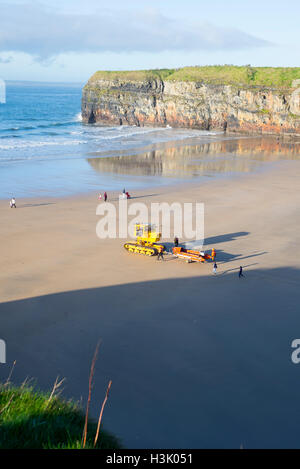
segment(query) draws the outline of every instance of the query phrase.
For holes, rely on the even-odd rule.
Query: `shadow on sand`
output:
[[[102,340],[96,371],[90,414],[96,417],[109,379],[113,380],[111,394],[105,411],[104,426],[122,439],[124,445],[130,448],[239,448],[242,443],[244,447],[300,447],[298,419],[294,417],[300,414],[299,387],[300,368],[291,362],[291,341],[300,334],[299,303],[299,271],[287,268],[265,270],[245,269],[245,281],[240,281],[234,271],[215,277],[211,275],[194,276],[205,266],[190,266],[193,277],[134,283],[53,294],[0,304],[1,338],[6,341],[8,363],[0,367],[0,377],[5,380],[14,359],[18,362],[13,374],[15,382],[22,382],[27,375],[37,378],[39,387],[49,390],[58,375],[67,379],[63,395],[86,401],[90,363],[98,340]],[[158,273],[164,265],[157,263]]]
[[[248,232],[243,231],[239,232],[224,234],[207,238],[205,240],[205,245],[216,245],[216,244],[225,242],[232,241],[239,237],[246,236],[250,234],[249,232]]]
[[[231,241],[235,240],[237,237],[246,236],[250,234],[249,232],[235,232],[208,238],[205,239],[203,246],[201,241],[196,241],[192,243],[179,243],[179,245],[185,248],[190,249],[202,250],[208,253],[211,253],[211,248],[220,243]],[[221,249],[216,249],[216,262],[222,264],[235,260],[241,261],[246,259],[260,256],[268,253],[267,251],[257,252],[256,251],[246,257],[241,254],[232,254]],[[169,242],[163,242],[166,248],[167,252],[171,253],[175,243]]]
[[[157,196],[162,195],[159,193],[154,193],[152,194],[136,195],[138,196],[131,195],[129,200],[128,198],[128,202],[130,202],[132,200],[143,198],[148,198]],[[118,202],[121,197],[121,201],[122,199],[122,194],[120,194],[116,197],[108,197],[107,201],[110,202]]]
[[[20,208],[37,207],[50,205],[54,205],[56,203],[54,202],[50,202],[46,203],[28,203],[16,206],[19,208]]]

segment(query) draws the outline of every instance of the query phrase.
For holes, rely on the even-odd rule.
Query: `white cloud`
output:
[[[12,62],[13,61],[13,57],[12,56],[6,57],[1,57],[0,55],[0,64],[8,64]]]
[[[267,41],[236,29],[219,27],[203,22],[191,22],[184,20],[180,21],[164,16],[157,9],[150,9],[137,12],[121,11],[117,14],[112,11],[106,10],[96,14],[83,14],[79,15],[52,10],[41,4],[31,2],[19,4],[1,2],[0,29],[0,52],[22,52],[32,55],[36,60],[48,61],[59,54],[73,52],[81,53],[88,52],[94,53],[105,52],[121,53],[126,52],[145,52],[154,53],[168,51],[199,51],[238,50],[262,47],[272,45]]]

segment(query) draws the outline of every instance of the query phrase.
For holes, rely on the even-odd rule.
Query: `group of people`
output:
[[[102,197],[105,202],[108,200],[108,196],[106,190],[103,195],[103,197],[101,193],[98,195],[98,200],[102,200]],[[131,197],[128,191],[124,190],[126,189],[124,187],[122,195],[123,199],[130,199]]]
[[[213,271],[214,275],[218,274],[217,273],[217,269],[218,267],[216,261],[215,263],[216,257],[216,252],[214,248],[213,247],[211,254],[211,258],[213,262],[214,260]],[[163,253],[163,249],[161,246],[158,250],[158,253],[157,260],[164,260]],[[10,208],[16,208],[16,201],[15,197],[12,197],[10,201]],[[128,199],[130,198],[130,194],[124,188],[123,191],[123,198],[127,198]],[[239,269],[239,275],[238,273],[239,278],[244,277],[243,272],[243,268],[241,265]],[[179,242],[178,237],[174,237],[174,246],[178,248]],[[106,202],[108,198],[106,190],[103,195],[103,198],[105,202]],[[102,199],[102,195],[100,193],[97,199],[101,200]]]
[[[122,195],[123,199],[130,199],[131,196],[130,195],[128,192],[129,191],[124,190],[126,189],[124,187]]]
[[[163,251],[165,250],[161,247],[158,248],[157,260],[164,260]],[[175,237],[174,240],[174,247],[178,247],[179,243],[179,241],[177,237]]]
[[[239,268],[239,272],[238,277],[240,278],[244,277],[243,271],[243,267],[241,265]],[[217,267],[218,268],[216,261],[215,263],[214,261],[213,270],[214,275],[216,275],[217,271]],[[214,251],[214,259],[213,258],[213,256],[211,256],[212,260],[214,260],[215,260],[216,255]]]
[[[213,268],[213,272],[215,276],[217,273],[217,269],[218,267],[216,261],[216,251],[213,247],[212,249],[211,254],[211,259],[214,263]],[[241,265],[239,269],[239,275],[238,273],[239,278],[244,277],[243,272],[243,268]],[[179,241],[177,237],[175,237],[174,240],[174,246],[177,247],[178,247]],[[159,257],[163,259],[162,252]]]
[[[212,248],[211,257],[211,259],[214,263],[213,268],[213,272],[215,276],[217,273],[218,266],[216,262],[216,252],[214,248]],[[163,248],[159,248],[158,251],[157,260],[164,260],[163,252]],[[125,200],[125,198],[129,199],[130,198],[130,194],[124,188],[123,191],[122,195]],[[238,273],[239,278],[244,277],[243,272],[243,268],[241,265],[239,269],[239,275]],[[178,237],[174,237],[174,247],[178,247],[179,243]],[[11,201],[11,207],[13,206],[16,208],[15,201],[14,197]],[[105,203],[107,200],[107,194],[105,191],[103,196]],[[99,200],[103,197],[100,193],[98,198]],[[13,204],[12,206],[12,201],[14,201],[14,205]]]
[[[103,197],[104,201],[106,202],[108,197],[106,192],[104,192]],[[102,198],[102,194],[100,193],[98,197],[98,200],[101,200]]]

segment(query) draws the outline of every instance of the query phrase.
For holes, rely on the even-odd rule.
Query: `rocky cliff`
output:
[[[253,84],[249,78],[249,83],[228,82],[223,84],[217,81],[194,78],[190,80],[177,78],[172,80],[173,74],[156,73],[144,72],[129,73],[125,72],[98,72],[91,78],[83,89],[82,100],[82,113],[83,121],[87,123],[99,123],[109,125],[165,126],[193,128],[211,130],[215,129],[234,132],[284,134],[300,135],[300,79],[274,86],[267,86],[263,84]]]

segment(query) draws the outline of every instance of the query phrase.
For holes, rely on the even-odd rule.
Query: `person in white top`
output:
[[[12,199],[10,201],[10,207],[12,208],[16,208],[16,201],[14,197],[12,197]]]

